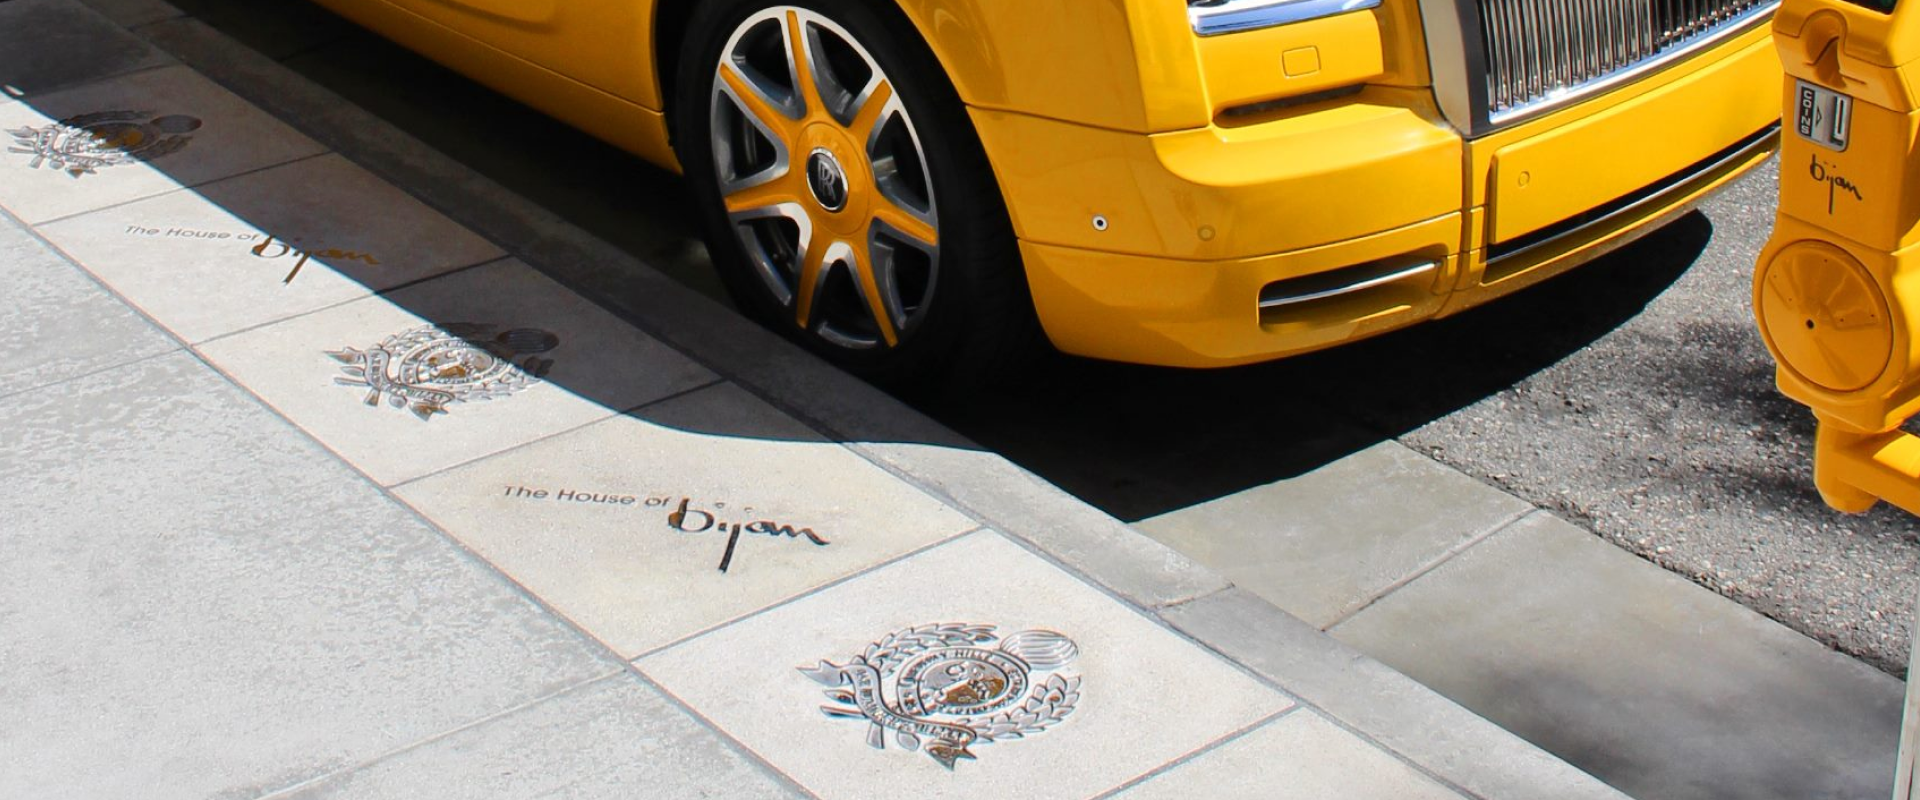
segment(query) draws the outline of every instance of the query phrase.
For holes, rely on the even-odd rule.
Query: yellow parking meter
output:
[[[1847,512],[1864,512],[1883,500],[1920,514],[1920,439],[1900,431],[1920,404],[1920,236],[1920,56],[1920,0],[1785,0],[1775,19],[1776,43],[1786,71],[1779,213],[1774,235],[1760,258],[1754,285],[1755,310],[1762,334],[1777,361],[1779,389],[1815,410],[1819,428],[1814,467],[1816,485],[1828,503]]]
[[[1843,511],[1864,512],[1883,500],[1920,515],[1920,439],[1901,430],[1920,405],[1920,182],[1920,0],[1785,0],[1775,19],[1776,42],[1786,73],[1779,211],[1774,235],[1759,259],[1754,282],[1755,313],[1762,333],[1778,364],[1777,383],[1785,394],[1811,407],[1817,417],[1814,480],[1826,502]],[[1920,657],[1920,638],[1914,639],[1894,795],[1895,800],[1920,800],[1915,778],[1920,759],[1920,685],[1913,680]]]

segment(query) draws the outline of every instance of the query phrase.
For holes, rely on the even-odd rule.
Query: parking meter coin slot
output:
[[[1852,100],[1848,95],[1802,80],[1795,87],[1796,101],[1793,105],[1794,127],[1799,136],[1822,147],[1837,151],[1846,151],[1850,129]]]
[[[1780,211],[1879,251],[1892,252],[1920,242],[1920,192],[1916,192],[1913,167],[1920,166],[1920,154],[1913,151],[1920,117],[1875,105],[1801,81],[1793,81],[1785,88],[1786,125],[1795,131],[1782,142]]]

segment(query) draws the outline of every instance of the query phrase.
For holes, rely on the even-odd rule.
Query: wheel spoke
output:
[[[848,128],[856,140],[862,143],[871,150],[874,136],[885,116],[893,96],[891,83],[876,76],[874,85],[867,93],[864,101],[861,101]]]
[[[900,249],[892,241],[875,236],[879,229],[876,225],[868,229],[867,238],[874,279],[887,312],[891,317],[893,328],[903,335],[910,323],[908,303],[912,302],[916,306],[924,302],[925,296],[910,298],[903,294],[903,286],[901,282],[901,269]],[[937,258],[937,254],[928,251],[929,257]]]
[[[776,143],[790,139],[798,129],[796,121],[778,108],[730,63],[720,68],[721,75],[729,91],[724,94],[729,96],[744,114],[768,132]]]
[[[807,244],[801,270],[796,283],[797,295],[795,304],[796,322],[803,329],[810,328],[813,304],[818,295],[818,291],[826,276],[825,262],[827,254],[833,243],[829,236],[815,236]]]
[[[806,117],[811,118],[817,115],[825,115],[826,111],[819,88],[813,58],[813,52],[806,35],[805,26],[797,12],[788,11],[786,31],[788,38],[787,45],[794,69],[794,82],[796,93],[806,110]]]
[[[870,236],[857,247],[852,267],[862,295],[875,324],[887,347],[898,345],[898,335],[893,315],[884,299],[880,281],[877,275],[875,259]]]
[[[727,195],[724,199],[728,212],[734,214],[775,206],[801,204],[803,187],[796,185],[795,171],[788,167],[771,180],[739,189]]]
[[[896,203],[882,192],[874,206],[874,218],[907,239],[906,243],[927,249],[938,248],[939,240],[937,228],[916,213]]]
[[[798,202],[766,205],[730,213],[730,220],[747,251],[748,257],[766,287],[780,305],[789,306],[795,302],[794,284],[800,265],[795,263],[808,249],[813,237],[814,226],[805,209]],[[761,223],[770,220],[784,220],[792,226],[790,237],[783,241],[762,228]]]

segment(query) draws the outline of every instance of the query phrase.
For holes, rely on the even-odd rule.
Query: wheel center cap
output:
[[[815,200],[828,212],[839,212],[846,207],[849,196],[848,181],[844,170],[832,153],[825,148],[815,148],[809,157],[806,168],[809,187]]]

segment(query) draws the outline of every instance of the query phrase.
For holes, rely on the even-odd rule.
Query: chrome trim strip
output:
[[[1211,36],[1290,24],[1318,18],[1374,8],[1381,5],[1382,0],[1204,0],[1188,5],[1190,23],[1195,33],[1202,36]]]
[[[1488,115],[1493,126],[1506,126],[1630,82],[1747,32],[1778,10],[1782,3],[1775,0],[1699,34],[1694,40],[1655,57],[1534,101]]]
[[[1779,147],[1780,124],[1776,123],[1759,132],[1751,143],[1722,157],[1688,172],[1672,176],[1665,180],[1666,186],[1642,198],[1599,217],[1511,251],[1486,260],[1487,265],[1499,264],[1553,245],[1644,210],[1651,205],[1656,205],[1676,194],[1685,191],[1687,187],[1703,177],[1717,173],[1730,165]]]
[[[1488,68],[1474,4],[1455,0],[1418,0],[1436,98],[1446,121],[1464,136],[1472,138],[1486,129],[1481,110],[1487,107],[1486,75]]]
[[[1439,262],[1426,262],[1402,270],[1356,282],[1342,287],[1303,294],[1285,296],[1276,299],[1260,298],[1259,305],[1261,311],[1317,301],[1354,293],[1414,277],[1437,270],[1440,266]]]

